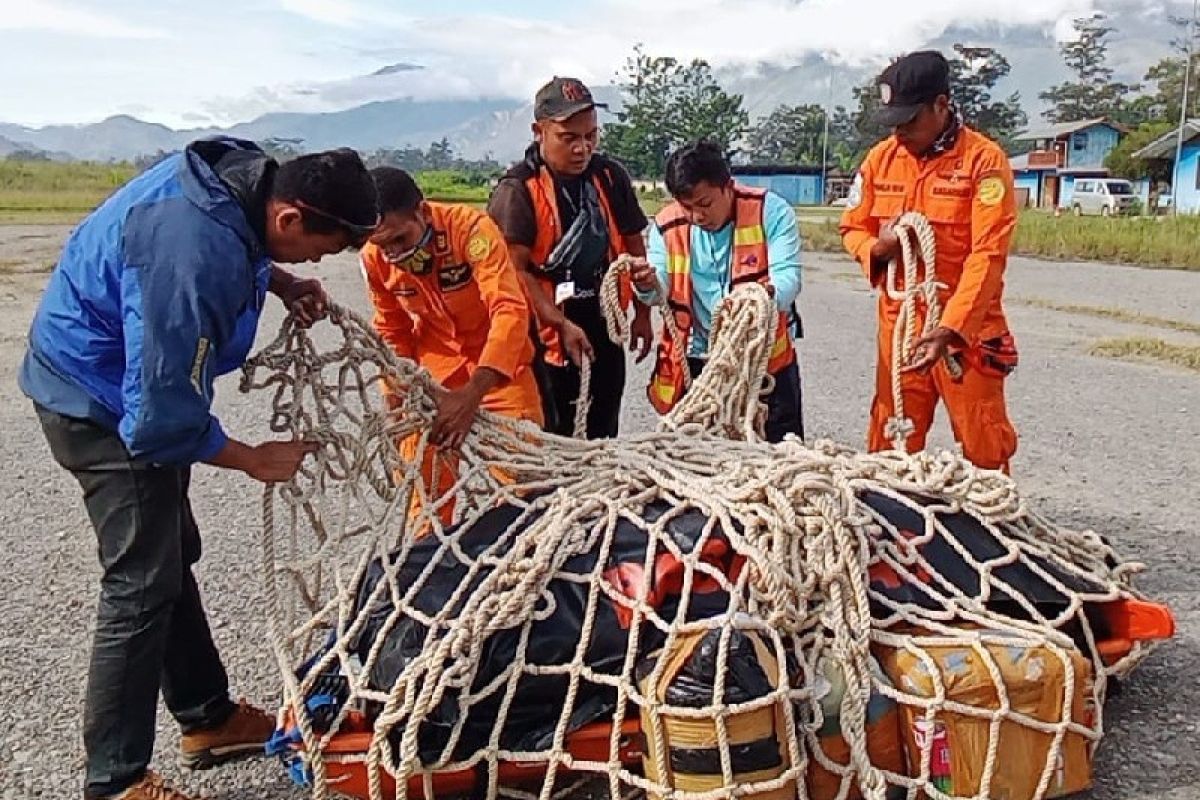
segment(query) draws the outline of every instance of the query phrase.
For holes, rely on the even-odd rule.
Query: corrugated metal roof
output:
[[[1104,125],[1120,131],[1126,130],[1121,126],[1111,122],[1103,117],[1085,120],[1053,124],[1037,128],[1032,128],[1017,135],[1015,139],[1021,141],[1048,139],[1056,139],[1098,125]]]
[[[1178,126],[1133,154],[1135,158],[1150,160],[1160,160],[1164,159],[1173,160],[1177,142]],[[1184,140],[1186,144],[1200,135],[1200,119],[1192,119],[1185,123],[1184,132]]]
[[[1014,171],[1053,171],[1057,168],[1052,165],[1030,167],[1029,162],[1029,153],[1019,155],[1009,158],[1010,164],[1010,168]]]

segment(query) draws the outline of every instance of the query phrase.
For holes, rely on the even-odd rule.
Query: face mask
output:
[[[432,226],[426,225],[421,238],[415,246],[399,254],[393,254],[384,249],[384,260],[416,275],[423,275],[430,271],[433,260],[433,255],[428,248],[433,236]]]

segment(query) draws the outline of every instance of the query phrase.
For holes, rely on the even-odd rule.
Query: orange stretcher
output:
[[[335,793],[365,800],[369,797],[369,777],[365,757],[372,738],[370,731],[344,730],[334,736],[323,751],[327,784]],[[408,778],[407,796],[415,800],[423,800],[472,794],[487,781],[487,765],[480,765],[476,768],[419,774]],[[611,723],[595,723],[585,726],[568,736],[566,742],[568,751],[574,760],[604,763],[609,760],[611,741]],[[505,761],[498,765],[499,783],[510,788],[540,783],[546,772],[545,761],[525,762]],[[642,753],[640,725],[636,718],[629,718],[624,724],[618,744],[618,753],[621,763],[631,766],[640,764]],[[297,737],[293,737],[288,747],[292,760],[289,766],[294,780],[306,786],[307,777],[297,758],[304,750]],[[385,771],[380,771],[384,798],[395,798],[397,793],[396,779]],[[431,789],[431,795],[426,794],[427,783]]]
[[[1096,643],[1098,654],[1106,665],[1112,665],[1129,655],[1138,643],[1166,640],[1174,636],[1176,629],[1173,614],[1166,605],[1130,598],[1103,604],[1100,608],[1109,630],[1109,637]]]

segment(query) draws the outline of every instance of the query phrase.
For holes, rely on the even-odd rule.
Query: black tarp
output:
[[[570,664],[578,645],[588,601],[588,580],[595,568],[598,553],[592,552],[569,559],[562,571],[586,580],[554,580],[538,609],[554,608],[548,616],[532,623],[525,661],[532,665]],[[500,740],[502,748],[526,751],[548,748],[569,686],[567,675],[520,676]],[[432,615],[442,610],[468,575],[468,566],[432,536],[415,544],[398,567],[396,586],[407,590],[435,557],[440,559],[412,602],[421,612]],[[630,611],[601,596],[584,659],[591,669],[603,674],[620,674],[629,638]],[[645,530],[624,519],[617,523],[604,577],[615,589],[632,596],[641,582],[649,539]],[[369,678],[373,686],[387,690],[407,664],[422,651],[427,632],[425,624],[405,616],[390,630]],[[484,554],[500,556],[508,549],[501,535],[514,524],[527,525],[537,517],[510,505],[493,509],[457,539],[457,545],[469,560]],[[660,546],[653,572],[649,602],[666,621],[674,618],[679,607],[684,566]],[[476,692],[491,683],[516,660],[520,629],[496,631],[484,644],[480,668],[471,687]],[[471,705],[454,757],[463,757],[486,745],[498,716],[504,690]],[[427,763],[439,757],[460,714],[458,692],[447,694],[439,707],[430,714],[419,735],[422,760]],[[572,730],[611,714],[615,707],[615,693],[607,687],[582,681],[569,722]],[[728,595],[698,573],[687,617],[693,620],[719,614],[727,609]],[[707,520],[698,510],[678,514],[665,529],[683,553],[695,551]],[[370,621],[353,649],[363,660],[394,606],[388,591],[380,601],[370,605]],[[717,528],[705,541],[703,558],[726,574],[736,571],[735,558],[724,535]],[[386,574],[378,560],[370,566],[358,590],[356,609],[364,608],[378,583]],[[662,646],[663,634],[654,626],[643,622],[640,633],[642,653]],[[643,517],[652,524],[668,507],[658,502],[644,509]],[[488,574],[483,568],[473,578],[472,589]]]
[[[588,580],[595,568],[598,551],[571,558],[563,570],[585,580],[554,580],[537,607],[553,611],[533,624],[525,659],[532,665],[569,664],[578,646],[588,598]],[[534,752],[549,747],[568,687],[567,676],[522,674],[499,741],[503,748]],[[980,562],[1004,555],[1003,545],[970,514],[937,512],[940,529],[918,550],[940,574],[969,597],[979,592],[980,576],[945,538],[950,535]],[[465,579],[469,568],[434,536],[415,543],[397,569],[396,587],[405,592],[435,559],[439,559],[413,601],[420,611],[431,616],[442,610]],[[584,660],[597,673],[618,674],[626,656],[632,612],[601,594]],[[733,579],[742,564],[719,525],[704,537],[707,518],[694,508],[671,519],[666,532],[686,558],[704,541],[701,559]],[[633,598],[643,579],[649,537],[644,529],[623,518],[617,525],[603,578],[617,591]],[[532,523],[540,513],[505,504],[490,511],[457,538],[457,545],[468,560],[504,554],[507,530]],[[389,632],[369,678],[375,688],[387,691],[407,664],[422,651],[428,631],[420,621],[404,616]],[[652,570],[648,602],[664,620],[673,620],[678,610],[685,567],[660,545]],[[459,692],[449,692],[422,726],[419,737],[422,762],[429,764],[441,757],[459,713]],[[487,745],[503,699],[503,689],[472,704],[453,758],[462,758]],[[1022,563],[996,567],[995,574],[1037,604],[1048,617],[1066,606],[1067,598]],[[486,642],[471,690],[480,691],[515,662],[520,629],[498,630]],[[583,680],[570,719],[571,730],[608,717],[615,707],[614,691]],[[872,512],[902,531],[924,533],[925,520],[917,510],[882,494],[867,492],[861,498]],[[943,607],[939,586],[925,582],[933,595],[873,569],[871,587],[891,599],[931,608]],[[688,615],[689,620],[714,616],[727,610],[728,598],[717,583],[696,572]],[[364,661],[385,620],[394,610],[390,591],[370,606],[370,621],[351,649]],[[373,562],[357,590],[356,616],[365,606],[385,572],[383,562]],[[654,625],[641,623],[638,660],[660,648],[665,637]],[[1044,569],[1073,590],[1089,592],[1101,589],[1034,556]],[[1017,619],[1026,613],[1004,592],[994,592],[989,608]],[[669,509],[661,501],[642,509],[642,517],[651,524]],[[1103,635],[1103,622],[1092,608],[1088,610],[1095,629]],[[881,604],[873,603],[873,614],[887,615]],[[485,578],[486,569],[475,575],[473,587]],[[919,507],[932,502],[913,497]]]

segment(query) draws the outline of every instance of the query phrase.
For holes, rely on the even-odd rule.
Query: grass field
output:
[[[1014,239],[1013,251],[1019,254],[1064,260],[1090,260],[1134,264],[1152,267],[1200,270],[1200,216],[1111,218],[1095,217],[1069,217],[1056,218],[1045,213],[1028,212],[1022,214]]]
[[[1019,305],[1066,313],[1172,330],[1200,335],[1200,324],[1184,320],[1172,319],[1130,311],[1122,308],[1094,306],[1071,303],[1058,303],[1038,297],[1024,297],[1018,296],[1005,299],[1006,305]]]
[[[38,224],[75,221],[96,207],[115,190],[137,174],[137,169],[131,164],[108,164],[11,161],[0,159],[0,222],[14,222]],[[456,172],[423,172],[416,177],[424,192],[430,197],[450,202],[485,203],[489,193],[488,178]]]
[[[130,164],[112,164],[0,161],[0,220],[38,223],[74,220],[91,210],[116,189],[136,174],[136,169]]]
[[[1174,269],[1200,270],[1200,217],[1158,218],[1056,218],[1041,212],[1025,212],[1021,216],[1013,243],[1013,253],[1051,259],[1113,262]],[[0,223],[70,223],[79,219],[137,172],[131,164],[28,162],[0,160]],[[490,192],[488,176],[451,171],[421,172],[416,177],[427,197],[446,202],[463,202],[482,207]],[[838,209],[805,207],[797,210],[806,250],[821,252],[843,252],[837,228]],[[652,216],[666,203],[659,193],[642,194],[642,207]]]
[[[1189,216],[1173,217],[1099,218],[1054,217],[1040,212],[1026,212],[1021,215],[1013,240],[1012,253],[1056,260],[1089,261],[1132,264],[1149,267],[1200,271],[1200,217]],[[807,208],[798,211],[805,249],[821,252],[842,252],[837,215],[827,215],[822,219]]]
[[[1104,340],[1095,344],[1090,350],[1091,354],[1102,357],[1163,362],[1188,370],[1200,372],[1200,346],[1174,344],[1157,338],[1143,337],[1124,338]]]

